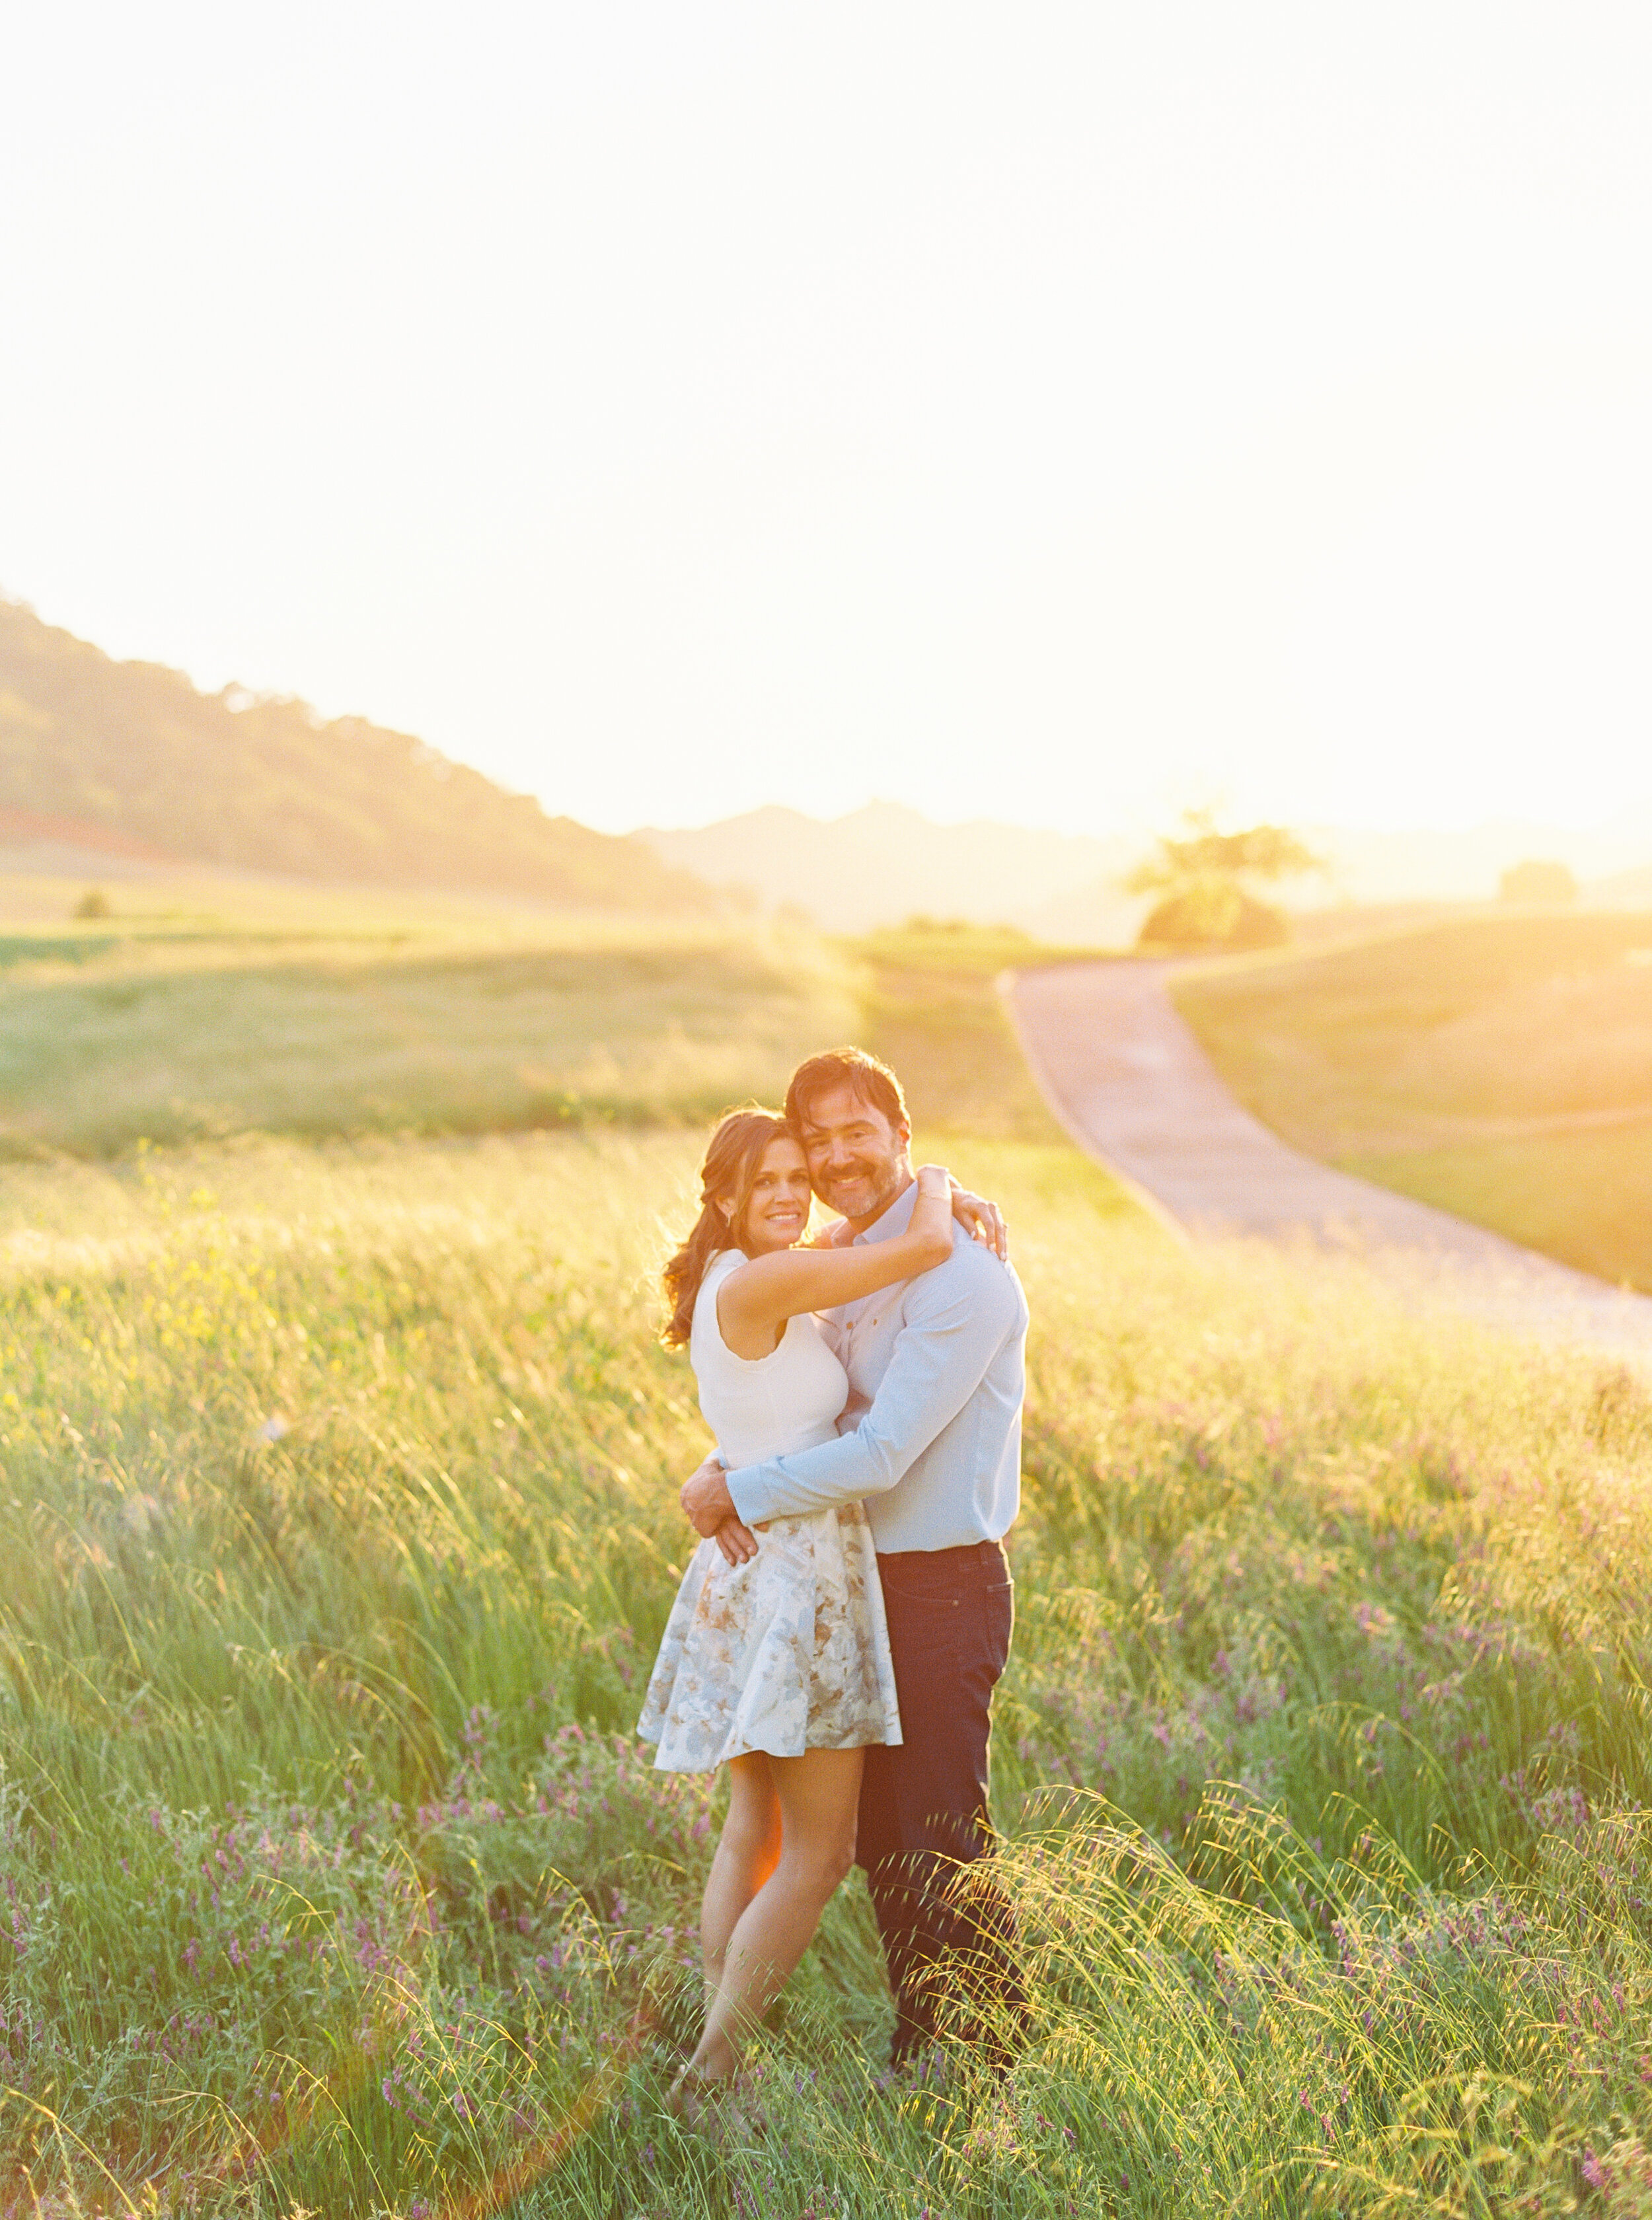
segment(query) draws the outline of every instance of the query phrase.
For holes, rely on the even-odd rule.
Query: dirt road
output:
[[[1299,1155],[1243,1109],[1224,1085],[1166,992],[1168,963],[1120,962],[1069,965],[1020,973],[1006,982],[1007,999],[1025,1056],[1053,1111],[1079,1144],[1123,1179],[1161,1219],[1192,1239],[1257,1238],[1276,1245],[1353,1255],[1408,1297],[1441,1301],[1511,1329],[1584,1344],[1652,1366],[1652,1298],[1624,1293],[1472,1225]]]

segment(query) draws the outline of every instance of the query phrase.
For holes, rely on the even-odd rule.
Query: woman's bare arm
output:
[[[918,1197],[907,1230],[889,1240],[839,1248],[781,1250],[751,1259],[731,1274],[716,1290],[717,1314],[725,1343],[734,1354],[752,1361],[767,1355],[776,1345],[777,1331],[791,1316],[853,1300],[933,1267],[951,1253],[951,1192],[949,1176],[942,1167],[925,1166],[917,1174]]]
[[[988,1200],[962,1188],[955,1177],[951,1180],[952,1217],[974,1240],[991,1248],[1001,1261],[1008,1261],[1007,1225],[999,1207]],[[849,1247],[854,1237],[847,1220],[838,1219],[829,1221],[823,1228],[810,1236],[803,1245],[814,1250]]]

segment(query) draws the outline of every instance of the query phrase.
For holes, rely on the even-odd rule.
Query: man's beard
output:
[[[817,1183],[816,1191],[828,1207],[867,1222],[880,1217],[895,1198],[902,1185],[903,1164],[901,1157],[894,1155],[876,1167],[868,1166],[854,1175],[830,1183]],[[852,1203],[841,1202],[835,1198],[840,1191],[849,1191],[855,1196]]]

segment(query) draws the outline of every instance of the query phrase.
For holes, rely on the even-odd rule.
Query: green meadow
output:
[[[1518,911],[1475,914],[1338,945],[1191,968],[1177,978],[1174,997],[1230,1087],[1266,1123],[1306,1152],[1472,1219],[1602,1277],[1652,1291],[1652,917],[1626,912]]]
[[[37,1155],[0,1169],[0,2213],[590,2217],[590,2220],[997,2220],[997,2216],[1639,2213],[1652,2208],[1651,1391],[1627,1372],[1401,1312],[1354,1270],[1179,1249],[1043,1122],[993,998],[991,939],[921,934],[829,951],[755,939],[717,974],[740,1055],[727,1092],[770,1089],[806,1000],[903,1056],[926,1145],[1004,1203],[1034,1313],[1015,1656],[1000,1697],[994,1786],[1037,1996],[1032,2043],[1001,2082],[948,2059],[916,2083],[890,2083],[874,1931],[859,1884],[845,1888],[759,2049],[745,2122],[720,2142],[680,2130],[660,2100],[695,2006],[694,1916],[718,1816],[714,1788],[654,1774],[627,1731],[688,1543],[673,1496],[705,1445],[685,1364],[658,1349],[653,1273],[691,1207],[700,1142],[672,1061],[696,1034],[660,956],[653,1068],[639,1013],[561,1038],[547,1004],[543,1056],[632,1057],[631,1110],[511,1131],[273,1120],[168,1145],[76,1137],[51,1123],[67,1078],[30,1095]],[[0,1008],[0,1040],[74,978],[54,956]],[[444,974],[451,1023],[481,1031],[482,974]],[[363,1084],[335,1033],[337,1098]]]
[[[526,911],[390,895],[319,898],[223,881],[116,890],[111,917],[79,923],[0,922],[0,1154],[114,1157],[143,1141],[167,1144],[260,1132],[302,1137],[460,1133],[598,1123],[703,1119],[751,1088],[773,1093],[809,1046],[852,1032],[857,1007],[844,962],[811,935],[585,914]]]

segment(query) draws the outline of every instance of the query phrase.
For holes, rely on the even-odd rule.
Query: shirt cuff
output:
[[[726,1484],[729,1494],[743,1522],[749,1526],[753,1526],[773,1515],[769,1499],[770,1492],[763,1481],[764,1467],[745,1467],[726,1472]]]

